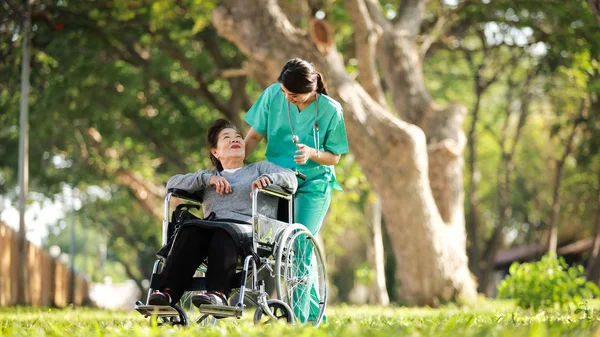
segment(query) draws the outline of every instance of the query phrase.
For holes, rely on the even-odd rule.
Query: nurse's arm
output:
[[[263,139],[264,135],[259,133],[255,129],[251,127],[247,134],[245,138],[245,158],[248,158],[254,150],[258,144]]]
[[[332,152],[326,151],[321,151],[319,155],[319,157],[317,157],[317,153],[316,149],[312,148],[310,159],[315,162],[322,165],[336,165],[339,161],[342,155],[334,154]]]

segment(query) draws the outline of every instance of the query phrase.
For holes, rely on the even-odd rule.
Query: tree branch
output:
[[[237,126],[241,128],[242,127],[242,123],[238,113],[231,110],[222,103],[219,100],[208,88],[208,83],[204,80],[202,76],[187,58],[186,59],[168,38],[168,34],[163,34],[163,38],[159,42],[160,47],[164,49],[169,55],[179,62],[186,71],[195,79],[199,86],[199,90],[206,99],[229,120]]]
[[[141,282],[143,277],[141,275],[134,273],[132,267],[131,269],[130,263],[126,262],[120,255],[116,254],[115,253],[112,257],[124,267],[126,273],[130,279],[134,280],[137,287],[140,291],[140,293],[143,297],[144,289]]]
[[[531,94],[529,88],[536,71],[530,71],[525,81],[521,98],[521,103],[519,120],[511,144],[511,149],[507,150],[506,139],[508,136],[508,127],[510,123],[512,96],[515,86],[510,79],[508,84],[506,114],[501,136],[500,135],[499,144],[501,148],[502,159],[505,169],[504,177],[499,179],[500,206],[501,206],[499,223],[494,228],[492,234],[486,244],[484,255],[488,257],[495,256],[498,249],[501,243],[502,231],[510,213],[510,205],[507,199],[510,193],[511,176],[514,170],[514,155],[525,123],[530,111],[529,106],[531,98]],[[501,173],[497,173],[501,177]]]
[[[120,167],[114,169],[109,165],[103,165],[101,169],[107,173],[113,175],[133,193],[134,193],[139,201],[146,210],[158,218],[162,217],[160,209],[164,188],[153,184],[134,172],[131,172]],[[86,137],[89,147],[96,149],[101,157],[106,158],[110,158],[119,161],[118,151],[111,148],[106,149],[102,143],[102,137],[98,131],[93,128],[89,128],[86,132],[82,132]]]
[[[393,28],[390,22],[386,17],[378,0],[364,0],[366,6],[371,18],[377,25],[381,26],[384,30],[391,31]]]
[[[129,113],[125,116],[132,120],[136,126],[135,131],[139,132],[141,136],[147,139],[147,141],[151,142],[157,147],[155,147],[158,151],[158,155],[167,159],[170,165],[175,166],[179,172],[186,172],[188,168],[181,156],[177,155],[169,145],[161,139],[156,137],[156,133],[148,130],[145,126],[147,122],[141,119],[137,114],[133,113]]]
[[[427,0],[403,0],[399,7],[397,16],[394,20],[394,26],[400,35],[415,37],[419,32],[421,24],[425,11],[425,7]]]
[[[370,16],[364,0],[346,0],[346,6],[354,23],[356,51],[358,59],[359,81],[371,97],[385,107],[387,104],[377,69],[375,55],[377,42],[382,34],[382,28],[374,23]]]
[[[245,68],[232,68],[230,69],[223,69],[218,72],[218,76],[227,79],[235,77],[246,77],[250,75],[250,73],[249,69]]]
[[[297,27],[301,27],[305,23],[309,22],[311,18],[311,9],[309,5],[308,1],[301,1],[293,0],[291,1],[287,0],[283,0],[278,2],[282,10],[285,14],[290,22]]]
[[[432,44],[442,35],[448,22],[448,15],[441,15],[435,23],[430,34],[424,35],[423,40],[419,49],[419,54],[421,59],[423,59],[427,53]]]
[[[441,36],[448,32],[449,28],[456,24],[457,20],[456,14],[466,6],[471,3],[471,0],[465,0],[453,8],[448,7],[442,3],[442,9],[434,23],[429,28],[427,32],[424,31],[425,26],[421,27],[422,42],[420,49],[420,54],[422,59],[424,58],[433,43],[439,40]]]
[[[244,112],[250,109],[252,103],[249,98],[245,89],[246,79],[251,73],[247,68],[243,67],[243,59],[237,55],[233,58],[224,56],[217,40],[218,35],[212,26],[209,26],[199,34],[199,36],[204,46],[208,51],[220,71],[216,74],[220,77],[227,79],[230,85],[231,93],[228,105],[229,109],[234,113],[244,110]]]

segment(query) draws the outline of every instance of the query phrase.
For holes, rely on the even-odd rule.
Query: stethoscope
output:
[[[319,96],[317,95],[315,100],[316,106],[316,114],[314,126],[313,131],[313,137],[315,146],[317,153],[317,157],[320,157],[320,135],[318,121],[319,108],[318,101]],[[293,143],[297,145],[299,142],[299,136],[295,133],[291,117],[291,111],[290,104],[289,100],[287,105],[288,111],[288,118],[292,135],[292,139]]]

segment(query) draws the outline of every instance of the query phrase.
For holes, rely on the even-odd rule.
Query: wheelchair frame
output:
[[[292,233],[300,233],[307,236],[314,243],[313,248],[321,261],[323,260],[320,249],[311,233],[304,226],[293,223],[293,194],[276,185],[271,185],[265,188],[253,190],[252,215],[252,253],[244,257],[241,271],[235,275],[241,275],[240,279],[239,298],[237,304],[233,306],[202,305],[196,308],[201,315],[194,322],[208,324],[209,316],[213,316],[212,324],[216,323],[215,317],[232,317],[241,318],[245,307],[244,299],[248,298],[258,306],[254,319],[255,324],[260,321],[263,314],[272,320],[284,318],[290,323],[295,324],[295,317],[293,311],[288,304],[280,299],[268,299],[263,280],[258,280],[258,273],[266,268],[273,277],[275,268],[281,268],[279,265],[284,247],[280,247],[288,239],[300,235]],[[280,228],[276,229],[272,244],[261,243],[261,233],[263,229],[258,211],[258,199],[260,193],[266,193],[288,201],[288,222]],[[185,310],[180,306],[176,304],[172,306],[158,306],[150,305],[137,301],[135,306],[136,310],[146,317],[156,317],[164,323],[172,325],[189,325],[189,319]],[[200,198],[181,190],[169,190],[165,198],[164,204],[165,210],[162,225],[162,245],[167,245],[171,211],[170,199],[174,196],[181,199],[201,204]],[[322,270],[324,285],[324,294],[318,319],[315,323],[315,327],[319,325],[323,316],[327,301],[327,288],[326,273],[323,265]],[[192,285],[197,282],[191,289],[186,289],[185,292],[206,290],[204,278],[193,276]],[[278,259],[277,261],[271,260],[267,257],[259,257],[258,250],[264,246],[271,246],[271,256]],[[153,267],[152,276],[158,275],[160,266],[167,260],[159,257],[155,262]],[[250,289],[246,288],[250,266],[252,274]],[[145,302],[148,303],[151,294],[154,290],[151,283]],[[277,286],[278,297],[282,297],[281,286]],[[246,294],[256,294],[256,301]],[[283,315],[276,315],[273,311],[283,311]],[[283,236],[284,242],[279,241]],[[261,216],[269,220],[275,220]],[[276,269],[275,274],[279,275]]]

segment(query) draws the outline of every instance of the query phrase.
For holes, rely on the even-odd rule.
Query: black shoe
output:
[[[191,300],[194,306],[198,307],[205,304],[209,305],[228,306],[227,298],[226,298],[225,294],[221,293],[222,292],[208,291],[210,292],[193,295]]]
[[[151,294],[151,295],[148,302],[148,305],[156,305],[167,306],[171,304],[171,298],[169,294],[170,293],[164,293],[157,290]]]
[[[228,306],[227,298],[226,298],[225,294],[221,293],[222,292],[208,291],[210,292],[193,295],[191,299],[193,306],[199,307],[202,305],[209,305]],[[219,319],[225,318],[227,316],[217,316],[213,315],[214,318]]]

